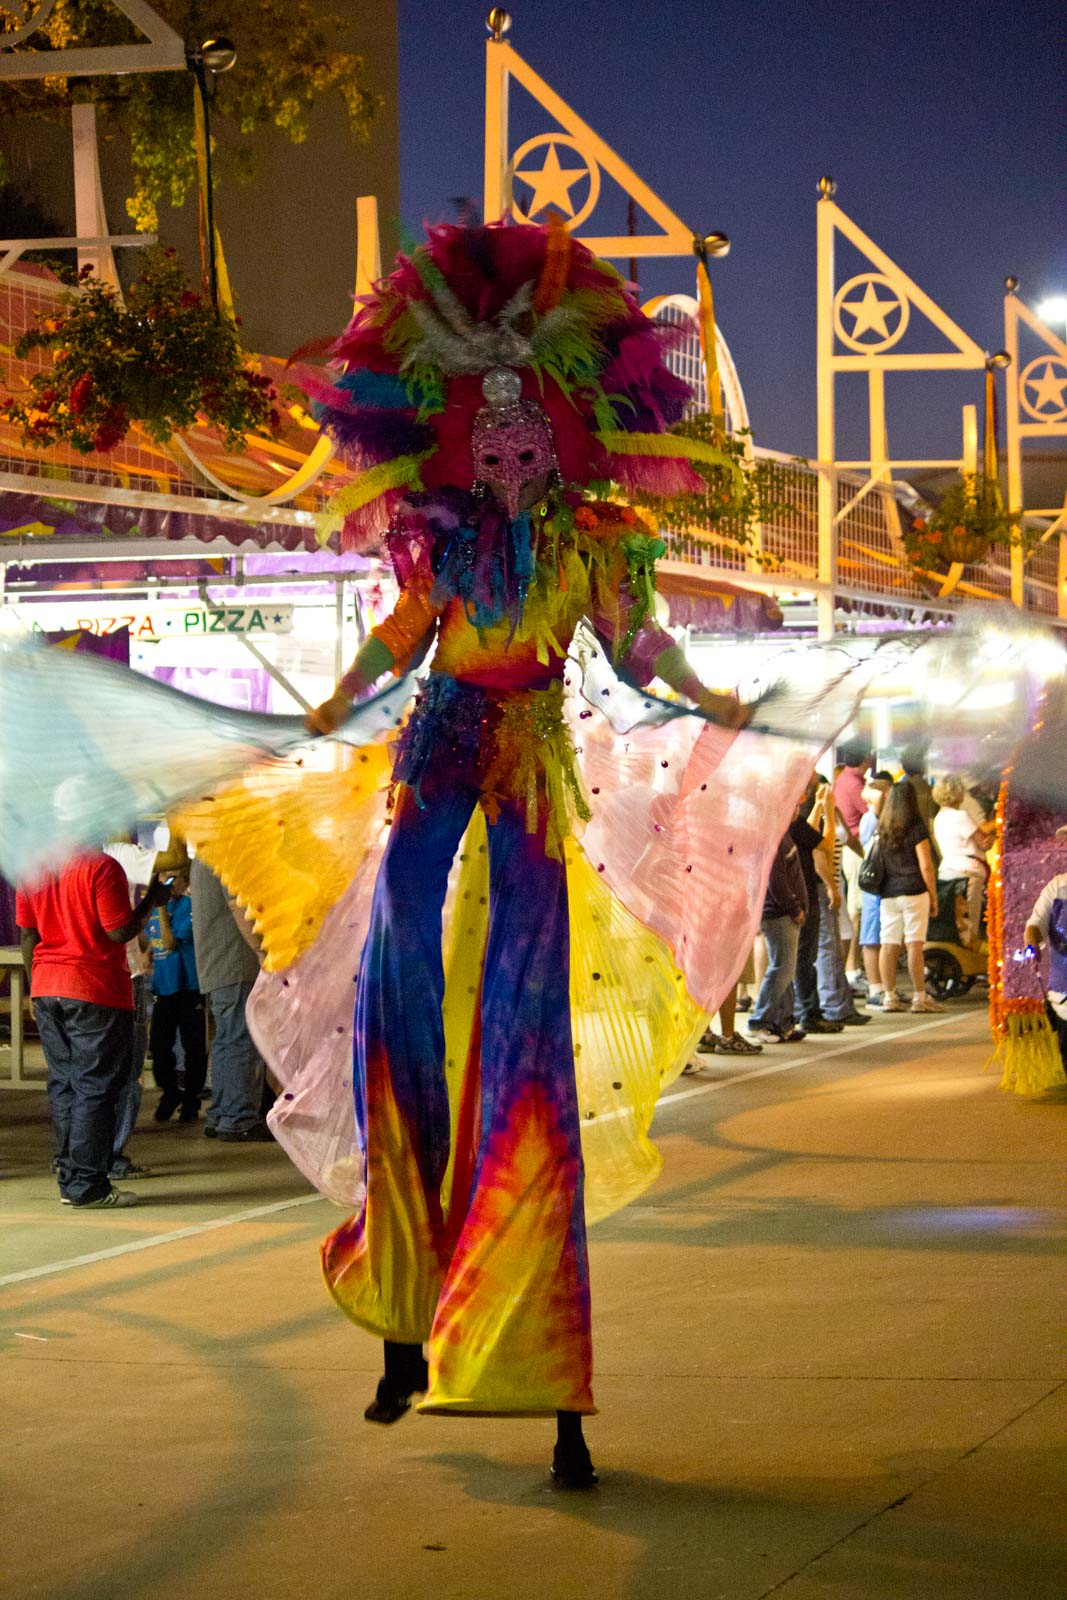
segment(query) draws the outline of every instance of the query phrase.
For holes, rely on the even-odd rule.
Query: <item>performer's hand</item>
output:
[[[732,729],[743,729],[751,718],[751,708],[742,705],[735,696],[718,693],[703,687],[696,698],[696,703],[700,709],[721,726]]]
[[[341,689],[337,689],[332,696],[308,712],[305,718],[305,725],[309,733],[315,735],[324,735],[332,733],[347,720],[352,708],[352,701]]]

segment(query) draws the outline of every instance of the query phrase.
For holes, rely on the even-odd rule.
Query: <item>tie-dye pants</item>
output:
[[[366,1163],[366,1196],[362,1212],[331,1234],[323,1246],[323,1274],[338,1304],[357,1324],[390,1341],[429,1343],[431,1386],[422,1410],[514,1415],[593,1410],[588,1268],[569,993],[569,941],[566,867],[545,854],[543,833],[527,834],[525,807],[506,801],[488,831],[488,932],[479,995],[446,996],[441,923],[450,869],[479,797],[477,787],[446,771],[425,779],[422,808],[403,787],[379,873],[356,987],[353,1080],[357,1128]],[[471,1019],[464,1061],[445,1057],[456,1041],[441,1008],[466,1003]]]

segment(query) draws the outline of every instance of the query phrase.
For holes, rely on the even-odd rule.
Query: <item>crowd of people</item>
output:
[[[261,964],[255,934],[218,879],[201,861],[190,862],[180,842],[156,849],[121,840],[75,858],[58,873],[18,892],[16,912],[36,1023],[48,1069],[47,1086],[55,1139],[53,1164],[62,1203],[81,1210],[134,1206],[139,1195],[113,1182],[151,1176],[126,1150],[141,1108],[142,1077],[149,1048],[160,1097],[153,1113],[157,1122],[199,1123],[205,1097],[211,1024],[211,1085],[203,1121],[203,1136],[233,1143],[258,1143],[272,1139],[264,1118],[271,1099],[263,1062],[249,1034],[244,1009]]]
[[[921,751],[902,751],[898,773],[877,768],[867,744],[857,741],[840,746],[833,778],[814,771],[773,860],[756,945],[715,1028],[706,1031],[701,1049],[722,1054],[756,1054],[766,1045],[798,1042],[811,1034],[831,1034],[869,1023],[872,1010],[921,1014],[939,1012],[943,1004],[927,992],[924,950],[931,919],[946,907],[959,944],[975,949],[981,940],[988,851],[994,832],[991,801],[952,774],[928,782]],[[899,993],[902,953],[911,997]],[[736,1012],[751,1010],[744,1034],[736,1028]]]

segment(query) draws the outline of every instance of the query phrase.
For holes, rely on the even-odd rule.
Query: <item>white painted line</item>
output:
[[[35,1342],[48,1342],[47,1338],[43,1336],[38,1336],[21,1332],[14,1332],[13,1337],[27,1340],[31,1340]]]
[[[15,1284],[72,1270],[79,1267],[165,1245],[181,1240],[198,1236],[227,1227],[319,1201],[325,1197],[314,1193],[236,1213],[213,1220],[68,1259],[5,1275],[0,1277],[0,1287]]]
[[[33,1280],[169,1244],[322,1200],[324,1196],[315,1193],[246,1210],[210,1221],[19,1272],[0,1276],[0,1287]],[[823,1062],[870,1046],[873,1040],[864,1039],[813,1054],[809,1053],[787,1062],[767,1065],[748,1072],[693,1087],[665,1097],[657,1103],[656,1115],[673,1104],[760,1078]],[[928,1023],[906,1026],[892,1032],[877,1034],[878,1043],[908,1037],[961,1020],[961,1014],[955,1013]]]
[[[750,1071],[686,1089],[663,1097],[657,1102],[656,1115],[668,1106],[695,1097],[722,1090],[752,1080],[789,1071],[804,1066],[811,1066],[862,1049],[869,1050],[875,1041],[879,1043],[906,1037],[944,1026],[951,1022],[960,1020],[961,1014],[955,1013],[928,1023],[902,1027],[889,1033],[880,1032],[870,1038],[860,1039],[846,1045],[825,1049],[815,1054],[807,1053],[793,1060],[779,1064],[770,1064]]]

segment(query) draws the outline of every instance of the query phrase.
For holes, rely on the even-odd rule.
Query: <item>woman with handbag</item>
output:
[[[938,1012],[944,1008],[925,992],[924,945],[932,905],[936,903],[937,886],[929,835],[920,817],[915,792],[907,778],[895,784],[886,794],[870,851],[861,869],[861,887],[880,895],[880,970],[884,993],[882,1011],[898,1013],[907,1009],[896,993],[897,970],[901,946],[906,945],[908,969],[914,991],[910,1010],[917,1013]]]
[[[858,881],[861,892],[861,906],[859,922],[859,943],[867,985],[867,1004],[880,1008],[884,992],[880,972],[881,918],[879,893],[862,888],[863,869],[861,865]],[[862,794],[869,806],[861,820],[858,834],[866,857],[870,854],[885,796],[893,785],[892,773],[881,771],[868,780]]]

